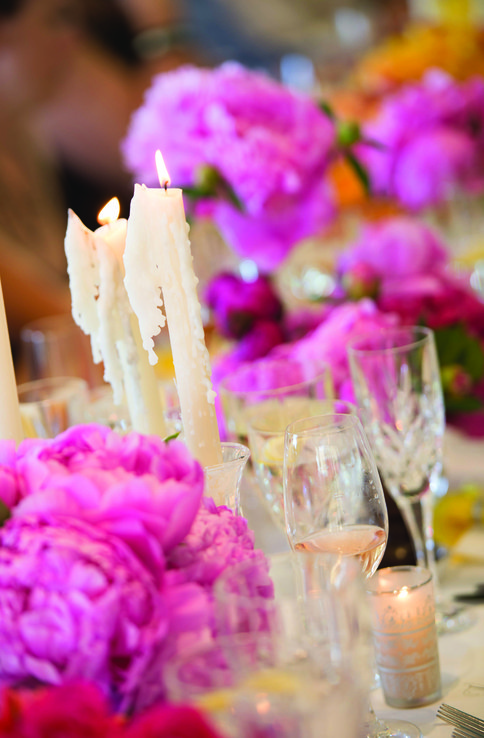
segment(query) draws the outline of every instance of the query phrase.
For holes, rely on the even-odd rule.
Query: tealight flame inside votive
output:
[[[409,594],[409,590],[408,587],[404,587],[398,592],[398,596],[401,600],[402,599],[406,598]]]
[[[160,186],[166,188],[170,185],[171,181],[162,155],[160,150],[157,150],[155,154],[155,161],[158,177],[160,182]]]
[[[115,222],[118,219],[120,211],[120,203],[117,197],[113,197],[101,210],[98,215],[97,219],[100,225],[104,225]]]

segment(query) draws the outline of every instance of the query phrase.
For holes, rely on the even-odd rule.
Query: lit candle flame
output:
[[[118,219],[120,211],[120,203],[117,197],[113,197],[101,210],[98,215],[97,219],[100,225],[104,225],[115,222]]]
[[[405,599],[409,595],[409,591],[408,587],[404,586],[398,593],[398,597],[401,599]]]
[[[170,185],[171,181],[162,155],[160,150],[157,150],[155,154],[155,162],[159,180],[160,182],[160,186],[166,188]]]

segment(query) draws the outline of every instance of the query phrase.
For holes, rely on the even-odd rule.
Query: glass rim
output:
[[[51,399],[47,393],[56,389],[61,393],[74,389],[89,392],[89,385],[87,381],[81,377],[67,376],[59,376],[57,377],[46,377],[25,382],[17,385],[17,393],[19,400],[22,405],[31,404],[37,404],[43,402],[47,402]],[[39,392],[41,396],[36,399],[22,399],[20,395]]]
[[[328,413],[323,407],[314,415],[304,415],[301,419],[308,419],[314,417],[320,417],[324,415],[354,415],[358,418],[358,408],[356,404],[345,400],[326,398],[308,398],[303,397],[295,399],[306,400],[323,406],[325,403],[347,408],[347,410],[337,410],[331,411],[328,406]],[[287,427],[300,420],[300,417],[288,423],[279,430],[272,428],[263,427],[267,414],[255,415],[254,413],[254,417],[249,416],[247,419],[247,431],[250,435],[251,432],[261,435],[276,436],[280,435],[283,436]],[[277,412],[275,408],[271,412]]]
[[[397,353],[418,347],[433,339],[434,334],[433,330],[425,326],[396,326],[393,328],[384,329],[377,331],[367,332],[354,336],[348,343],[347,348],[348,354],[369,356],[379,354],[390,354]],[[405,333],[410,331],[415,334],[420,333],[420,337],[395,346],[372,348],[359,348],[358,344],[370,338],[377,338],[380,336],[392,336]]]
[[[289,424],[286,428],[284,437],[288,438],[295,435],[306,436],[316,435],[322,431],[333,435],[344,432],[351,427],[362,429],[361,422],[356,414],[344,413],[328,413],[301,418]],[[311,427],[307,428],[302,427],[300,431],[294,430],[298,425],[310,422],[314,423]],[[326,424],[321,424],[322,419],[327,419]],[[337,418],[337,421],[327,421],[331,418]]]
[[[221,444],[222,449],[225,448],[229,449],[231,448],[236,451],[240,452],[232,458],[226,460],[214,465],[203,467],[205,471],[210,471],[220,469],[229,465],[233,465],[249,459],[251,455],[251,451],[248,446],[239,442],[231,441],[222,441]]]
[[[373,596],[390,595],[397,594],[404,589],[410,592],[417,590],[431,582],[433,578],[431,570],[421,566],[408,564],[398,566],[386,567],[378,570],[366,583],[366,589],[367,593]],[[385,573],[387,574],[391,572],[399,573],[410,572],[415,572],[421,574],[422,580],[417,583],[411,584],[402,584],[399,586],[389,584],[383,589],[377,589],[378,581]],[[375,587],[371,588],[374,583]]]
[[[295,383],[277,387],[255,388],[246,390],[242,389],[234,389],[227,386],[227,382],[236,375],[232,374],[226,375],[219,383],[218,388],[220,396],[224,393],[240,397],[263,396],[267,395],[271,397],[276,397],[289,391],[296,391],[319,381],[323,381],[329,377],[331,379],[331,370],[329,364],[325,363],[320,366],[320,370],[317,375],[309,379],[305,379]],[[296,366],[303,366],[299,362],[291,361],[290,364]]]

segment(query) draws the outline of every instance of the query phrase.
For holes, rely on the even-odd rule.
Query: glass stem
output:
[[[437,586],[437,577],[435,553],[435,547],[433,533],[432,498],[429,487],[426,492],[416,499],[407,499],[400,496],[396,497],[397,503],[414,545],[416,555],[417,565],[427,568],[431,571],[434,578],[434,585]]]

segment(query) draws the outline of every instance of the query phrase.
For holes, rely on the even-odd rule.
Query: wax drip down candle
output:
[[[222,453],[214,403],[215,394],[212,387],[210,359],[205,343],[200,304],[197,293],[197,279],[194,272],[181,189],[168,187],[170,181],[160,151],[156,156],[161,188],[150,188],[136,183],[130,210],[124,258],[126,276],[125,285],[131,305],[138,318],[144,347],[152,364],[157,362],[153,339],[165,324],[165,317],[160,309],[164,305],[169,334],[186,445],[204,467],[222,464]]]
[[[154,372],[142,347],[138,323],[131,309],[123,282],[124,270],[122,257],[125,247],[127,224],[126,219],[118,219],[119,203],[115,197],[98,216],[102,226],[93,232],[87,229],[73,211],[69,211],[68,225],[65,240],[65,249],[68,265],[72,303],[72,312],[74,320],[85,333],[90,336],[94,363],[104,362],[104,379],[111,384],[115,404],[120,405],[125,395],[133,429],[142,433],[152,433],[163,437],[166,433],[162,404]]]

